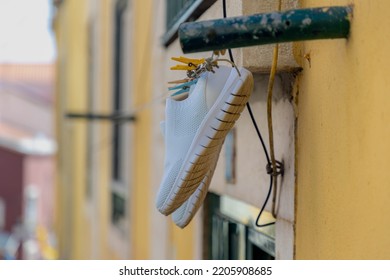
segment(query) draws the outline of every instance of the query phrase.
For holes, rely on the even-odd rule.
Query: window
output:
[[[112,214],[111,219],[114,224],[118,224],[120,222],[121,218],[125,216],[125,199],[120,195],[115,192],[112,192]]]
[[[112,179],[111,208],[111,219],[112,223],[124,229],[126,213],[127,189],[127,181],[124,173],[126,169],[125,159],[128,149],[125,139],[125,131],[124,127],[125,123],[121,122],[114,122],[112,128],[112,148],[111,169]],[[113,114],[119,114],[124,110],[125,98],[125,92],[123,82],[125,58],[124,52],[127,51],[123,48],[124,44],[125,32],[124,33],[125,26],[124,19],[127,6],[127,0],[117,0],[115,5],[114,16],[114,53],[113,64],[113,97],[112,101],[113,107]]]
[[[204,258],[216,260],[271,260],[275,259],[275,229],[274,225],[262,228],[255,228],[252,223],[257,218],[258,209],[237,200],[224,196],[219,196],[212,193],[209,193],[206,199],[205,209],[204,226],[207,239],[204,243]],[[268,216],[263,211],[264,216]]]
[[[123,98],[122,97],[122,72],[123,64],[122,66],[123,58],[122,50],[123,38],[123,17],[126,7],[127,1],[119,0],[116,5],[115,10],[115,16],[114,61],[114,77],[113,100],[113,113],[116,114],[121,112],[123,108],[122,107]],[[121,181],[122,173],[122,148],[122,135],[123,131],[121,122],[117,122],[113,124],[112,146],[113,144],[112,161],[112,174],[113,180],[117,181]]]
[[[174,41],[177,37],[179,25],[183,22],[196,20],[206,10],[213,4],[217,1],[215,0],[166,0],[166,32],[162,39],[164,46],[167,46]]]

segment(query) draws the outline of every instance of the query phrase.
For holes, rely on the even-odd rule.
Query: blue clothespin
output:
[[[184,88],[172,94],[171,97],[179,95],[183,93],[185,93],[189,91],[189,87],[187,88],[188,87]]]
[[[184,83],[183,83],[173,87],[169,87],[168,89],[170,90],[174,90],[187,87],[189,88],[192,85],[197,83],[197,79],[194,79],[188,82]]]

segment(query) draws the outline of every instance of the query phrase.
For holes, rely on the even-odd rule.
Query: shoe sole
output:
[[[187,226],[195,215],[198,210],[202,204],[207,194],[209,182],[207,181],[211,180],[211,176],[210,172],[209,172],[195,191],[186,202],[182,205],[174,212],[172,214],[172,219],[175,224],[181,228],[183,228]],[[178,211],[181,207],[185,208],[182,216],[175,215],[176,211]]]
[[[191,221],[199,209],[203,202],[207,194],[210,183],[218,161],[220,151],[215,157],[211,168],[205,176],[204,178],[193,194],[172,214],[172,219],[176,225],[182,228],[186,227]],[[184,208],[182,215],[177,214],[180,208]],[[222,146],[220,144],[220,149],[221,151]]]
[[[240,68],[241,77],[237,76],[230,87],[225,92],[221,93],[201,124],[197,132],[186,156],[174,184],[162,206],[158,210],[165,215],[170,214],[182,205],[196,190],[209,170],[210,162],[219,150],[227,134],[234,125],[244,108],[248,100],[253,89],[253,76],[248,70]]]

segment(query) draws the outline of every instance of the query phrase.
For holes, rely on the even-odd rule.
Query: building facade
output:
[[[183,55],[175,32],[181,19],[201,20],[223,18],[222,1],[186,1],[64,0],[55,2],[57,13],[53,23],[56,33],[58,50],[57,73],[57,137],[59,145],[57,188],[57,223],[60,257],[73,259],[368,259],[390,258],[390,225],[385,216],[389,194],[388,179],[385,171],[389,150],[385,140],[388,136],[387,83],[383,76],[386,72],[389,42],[384,35],[384,24],[377,26],[376,21],[388,22],[384,12],[389,5],[384,1],[300,1],[290,0],[282,1],[282,10],[323,6],[352,5],[353,11],[349,39],[295,42],[280,44],[278,66],[272,102],[275,156],[284,166],[284,173],[278,180],[276,199],[268,201],[260,223],[274,221],[271,213],[275,202],[277,215],[274,226],[256,228],[255,221],[269,191],[269,176],[266,170],[267,161],[247,110],[243,112],[233,131],[226,140],[204,206],[187,228],[181,229],[175,226],[169,217],[162,216],[155,208],[155,199],[163,172],[164,142],[160,127],[164,114],[168,82],[183,78],[183,73],[168,70],[175,64],[170,58]],[[233,49],[235,63],[253,72],[255,85],[250,101],[263,138],[268,140],[267,111],[267,89],[274,45]],[[227,0],[228,17],[271,12],[277,9],[276,1],[265,0],[239,1]],[[211,57],[211,52],[191,54],[194,58]]]
[[[54,141],[53,124],[53,65],[17,64],[1,64],[0,69],[0,206],[0,255],[5,255],[11,258],[36,259],[48,259],[55,258],[53,233],[54,229],[54,198],[55,156],[56,146]],[[42,232],[46,236],[44,240],[40,240],[38,232]]]

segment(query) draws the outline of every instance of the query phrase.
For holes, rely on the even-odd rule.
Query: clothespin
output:
[[[195,65],[178,65],[171,67],[170,70],[194,70],[198,67]]]
[[[212,56],[206,59],[205,58],[197,59],[182,57],[183,56],[177,57],[173,57],[170,59],[180,62],[184,64],[179,64],[170,68],[172,70],[183,70],[187,71],[187,78],[180,80],[168,82],[171,84],[180,84],[189,82],[200,77],[201,74],[207,71],[215,73],[214,68],[218,68],[218,56],[221,54],[225,54],[226,50],[219,50],[213,52]],[[177,87],[172,87],[172,89],[184,88],[184,85],[181,85]]]
[[[185,93],[189,92],[189,88],[184,88],[172,94],[171,97],[172,97]]]
[[[195,59],[183,57],[173,57],[170,59],[186,64],[184,65],[177,65],[170,68],[172,70],[194,70],[198,67],[197,66],[205,62],[205,59]]]
[[[188,92],[191,86],[192,85],[196,84],[198,80],[197,79],[193,79],[184,83],[171,87],[167,88],[170,90],[179,90],[172,94],[171,93],[171,97],[173,97],[181,94],[186,93]]]
[[[186,89],[190,87],[191,85],[196,84],[198,80],[196,79],[192,79],[194,80],[191,80],[182,84],[175,86],[167,88],[170,90],[182,89]]]
[[[184,79],[171,81],[168,82],[168,84],[180,84],[185,83],[191,80],[187,78]]]
[[[205,60],[204,58],[198,59],[182,57],[182,56],[180,57],[172,57],[171,59],[175,61],[181,62],[186,64],[190,64],[191,63],[195,65],[197,65],[202,64]]]

